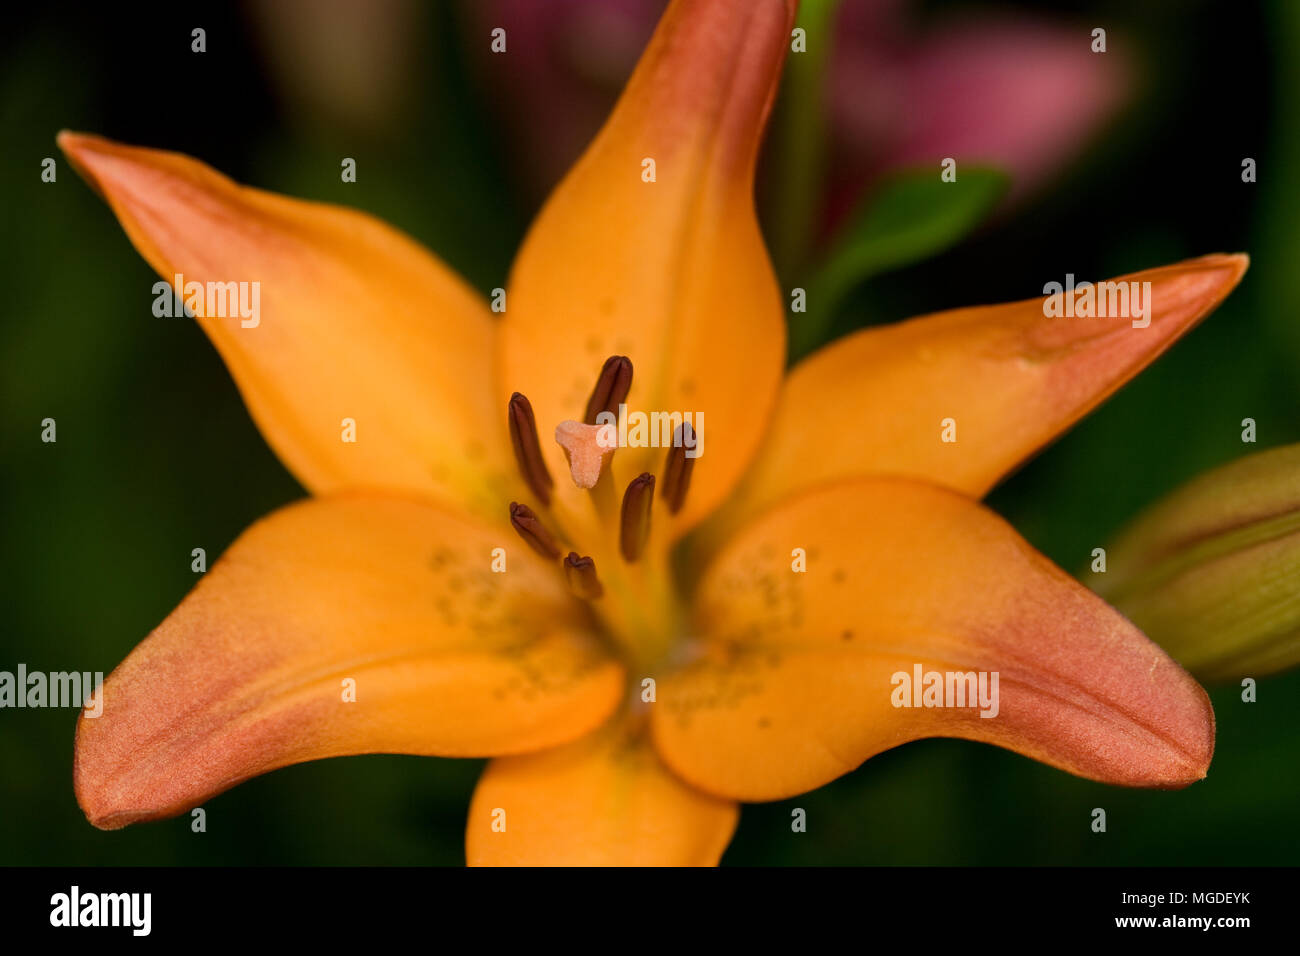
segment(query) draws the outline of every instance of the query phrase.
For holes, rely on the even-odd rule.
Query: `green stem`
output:
[[[773,257],[779,275],[785,278],[801,275],[808,261],[817,217],[822,208],[821,189],[825,168],[826,122],[824,79],[832,41],[832,22],[839,0],[803,0],[796,24],[805,31],[806,51],[789,53],[775,124],[776,155],[770,204],[772,228],[768,232]]]

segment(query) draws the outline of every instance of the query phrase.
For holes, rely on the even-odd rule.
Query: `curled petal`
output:
[[[887,748],[925,736],[961,737],[997,744],[1080,776],[1129,786],[1180,787],[1204,777],[1213,750],[1214,718],[1206,694],[1191,677],[1120,615],[1036,552],[996,515],[957,493],[908,480],[869,479],[841,482],[788,502],[754,523],[723,551],[700,584],[695,631],[710,636],[699,660],[661,681],[652,720],[656,744],[670,768],[703,790],[742,800],[775,800],[820,786]],[[985,675],[989,705],[951,694],[937,699],[955,706],[915,706],[917,698],[897,694],[919,669],[924,685],[929,673]]]

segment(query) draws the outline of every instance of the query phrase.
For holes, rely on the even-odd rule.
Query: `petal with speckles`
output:
[[[622,695],[622,669],[592,641],[554,566],[505,539],[507,533],[414,501],[389,497],[349,496],[301,502],[275,512],[243,533],[184,601],[105,681],[101,716],[83,715],[78,725],[74,777],[78,800],[91,822],[104,829],[177,814],[247,778],[290,764],[332,756],[377,752],[449,756],[490,756],[553,747],[592,731],[612,713]],[[491,571],[492,550],[508,545],[508,573]]]
[[[789,502],[754,523],[725,549],[700,583],[695,629],[711,637],[700,660],[661,680],[652,714],[655,741],[667,764],[687,782],[719,795],[750,801],[783,798],[820,786],[886,749],[925,736],[957,737],[990,742],[1084,777],[1119,785],[1179,788],[1204,777],[1213,750],[1214,717],[1206,694],[1192,678],[1124,618],[1040,555],[995,514],[957,493],[908,480],[866,479],[835,484]],[[945,707],[907,706],[897,674],[913,675],[944,674]],[[975,706],[946,689],[948,674],[987,675],[988,706]],[[793,550],[803,548],[806,571],[792,571]],[[998,674],[996,705],[992,698],[992,674]]]

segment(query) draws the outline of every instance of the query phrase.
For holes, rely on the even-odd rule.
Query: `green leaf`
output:
[[[1009,185],[1009,176],[992,168],[962,168],[954,182],[943,182],[935,169],[904,171],[884,181],[840,234],[827,259],[809,283],[807,312],[797,315],[791,331],[792,351],[796,357],[821,344],[840,303],[856,286],[871,277],[931,257],[956,244],[983,220]]]

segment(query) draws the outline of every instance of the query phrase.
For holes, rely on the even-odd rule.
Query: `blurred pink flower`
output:
[[[832,142],[826,211],[837,218],[882,171],[902,164],[937,162],[945,156],[997,165],[1013,175],[1012,196],[1023,196],[1069,160],[1123,100],[1129,84],[1126,63],[1117,52],[1091,53],[1091,25],[1055,23],[1021,16],[984,14],[964,20],[943,19],[932,27],[916,28],[906,20],[906,0],[843,0],[837,16],[826,90]],[[526,181],[534,195],[548,190],[593,136],[666,4],[663,0],[472,0],[466,7],[474,34],[487,49],[487,31],[499,26],[507,29],[508,56],[490,60],[488,74],[527,159]]]
[[[994,165],[1012,174],[1012,197],[1024,196],[1068,162],[1123,101],[1130,85],[1128,63],[1118,52],[1092,53],[1090,25],[1069,25],[1028,18],[985,14],[961,20],[947,19],[928,29],[913,30],[903,20],[900,0],[845,0],[836,21],[836,45],[830,64],[828,108],[836,146],[832,178],[838,211],[852,205],[863,185],[883,171],[902,165],[938,163],[945,157]]]

